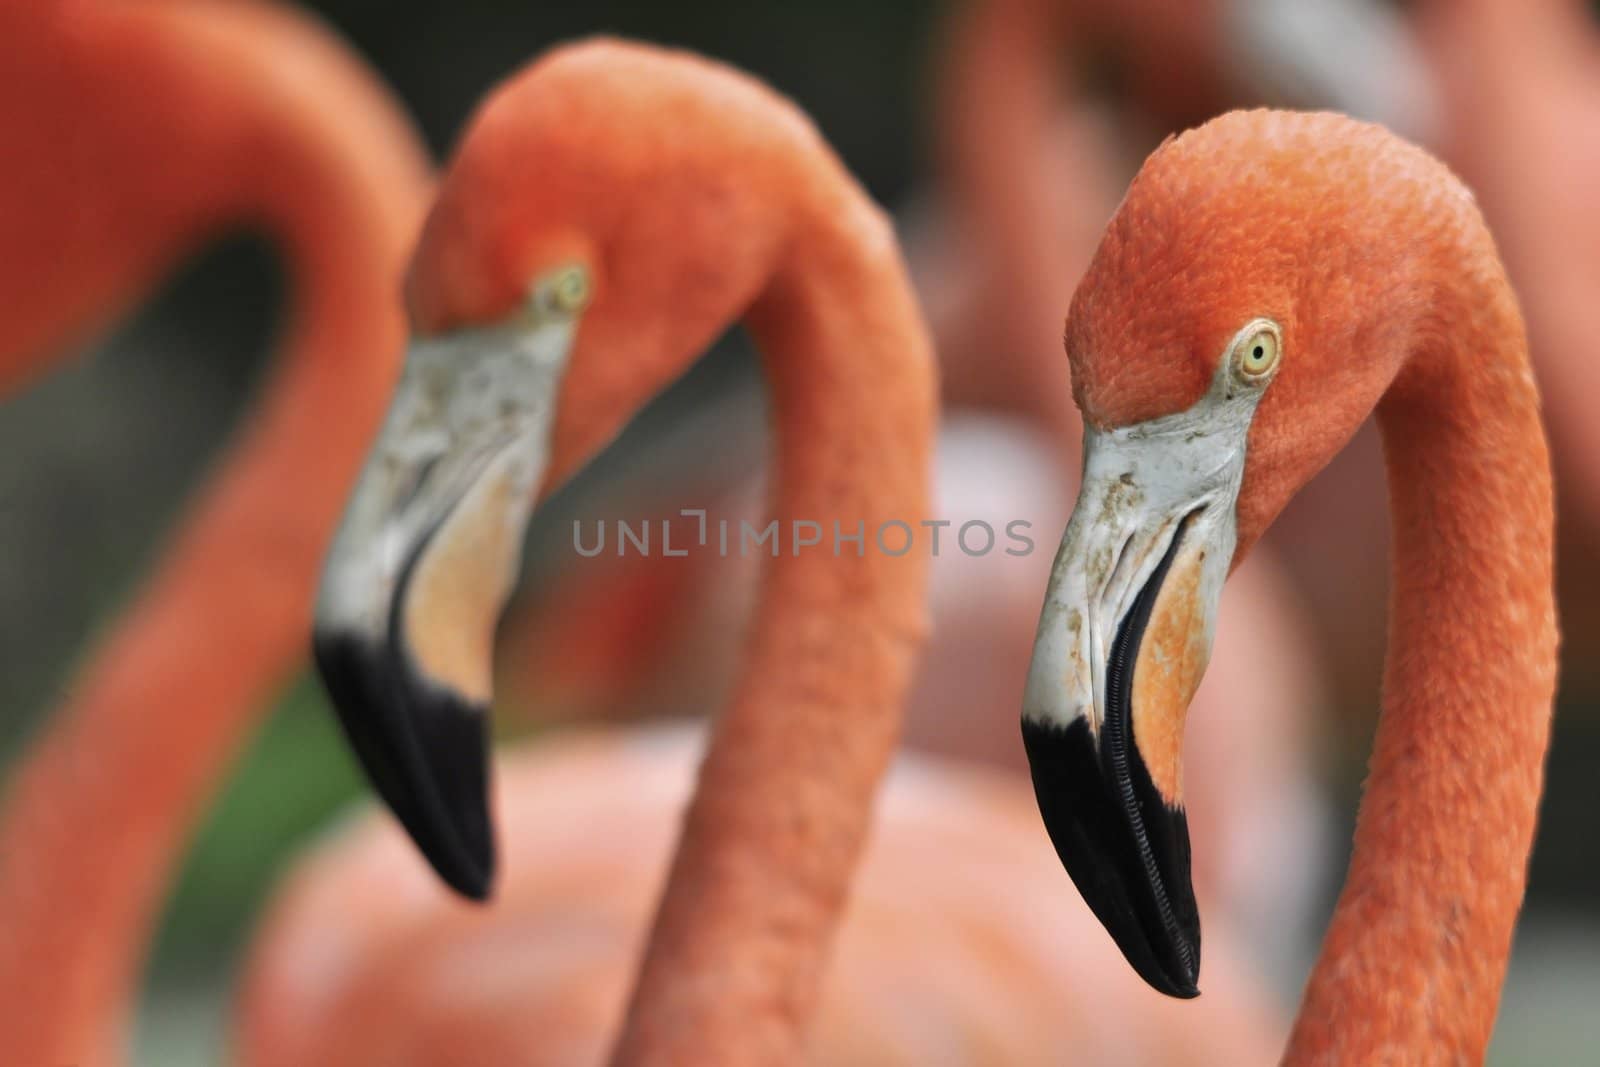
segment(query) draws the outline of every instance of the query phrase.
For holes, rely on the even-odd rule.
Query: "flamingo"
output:
[[[394,376],[404,331],[395,290],[431,188],[426,152],[383,88],[326,29],[284,10],[250,3],[64,3],[0,5],[0,127],[7,132],[8,160],[0,175],[0,245],[13,251],[0,266],[0,389],[15,389],[127,305],[193,249],[228,226],[258,226],[276,239],[289,264],[294,310],[281,346],[283,367],[151,579],[71,685],[69,698],[8,779],[0,824],[0,1046],[17,1063],[105,1063],[121,1045],[139,964],[173,866],[200,807],[277,685],[301,662],[319,565]]]
[[[329,557],[314,640],[319,665],[349,738],[378,790],[446,883],[468,897],[486,896],[495,865],[484,766],[491,635],[534,498],[546,496],[733,318],[743,313],[767,355],[777,433],[775,508],[782,529],[807,516],[879,525],[923,513],[936,397],[928,347],[889,227],[794,108],[743,76],[688,56],[601,40],[554,50],[491,95],[463,137],[413,263],[408,295],[418,331],[391,412]],[[772,561],[735,697],[714,731],[616,1052],[618,1062],[793,1062],[798,1060],[869,816],[871,792],[888,759],[919,633],[925,560],[915,554],[785,551]],[[577,823],[538,868],[514,866],[502,913],[475,921],[398,885],[391,862],[346,836],[336,848],[349,862],[314,861],[268,928],[267,961],[251,971],[243,1048],[276,1048],[274,1063],[355,1054],[335,1030],[356,1024],[337,1005],[405,1004],[396,1046],[444,1038],[520,1059],[530,1023],[506,998],[582,1007],[582,1017],[542,1047],[549,1063],[594,1056],[649,893],[660,872],[655,858]],[[552,847],[537,825],[568,805],[566,758],[599,777],[603,758],[567,752],[501,770],[501,810],[516,858]],[[566,929],[553,916],[583,914],[629,884],[594,941],[573,945],[574,973],[515,958],[521,930]],[[622,822],[661,834],[677,806],[642,785],[637,755],[614,747],[616,769],[603,775]],[[339,901],[375,881],[395,889],[369,942],[365,931],[298,957]],[[438,962],[450,973],[482,950],[507,984],[448,991],[403,961]],[[1049,971],[1028,962],[1031,926],[1009,926],[984,896],[965,912],[1017,954],[1022,979]],[[1022,1011],[1061,1015],[1053,981],[1004,987]],[[1003,836],[1008,817],[950,774],[939,782]],[[932,944],[915,923],[965,923],[934,909],[894,921],[897,937]],[[891,881],[897,892],[933,874],[938,864],[924,851]],[[916,850],[917,832],[889,820],[880,847]],[[308,983],[313,991],[293,1004],[272,995]],[[682,782],[689,752],[666,758]],[[609,873],[599,884],[580,875],[599,864]],[[999,795],[1026,796],[1026,783],[1013,781]],[[631,210],[648,189],[652,211]]]
[[[1195,995],[1200,963],[1199,923],[1189,882],[1180,743],[1186,705],[1205,666],[1217,598],[1225,578],[1291,497],[1377,410],[1391,489],[1395,553],[1384,705],[1347,877],[1293,1028],[1285,1063],[1482,1062],[1495,1019],[1532,844],[1556,675],[1552,480],[1522,318],[1489,232],[1468,190],[1438,161],[1381,128],[1327,113],[1233,112],[1165,144],[1140,169],[1074,296],[1065,333],[1075,399],[1086,420],[1085,479],[1050,577],[1023,704],[1023,731],[1042,817],[1064,866],[1134,968],[1155,988],[1178,998]]]
[[[1600,517],[1600,441],[1588,402],[1600,389],[1594,340],[1599,322],[1591,294],[1600,278],[1600,229],[1592,223],[1591,195],[1600,167],[1600,31],[1587,5],[1571,0],[1510,4],[1486,0],[1464,0],[1458,4],[1424,3],[1417,12],[1418,33],[1426,49],[1442,107],[1440,151],[1472,186],[1499,237],[1508,270],[1522,295],[1537,369],[1548,408],[1558,467],[1571,466],[1576,477],[1566,482],[1588,522]]]
[[[1229,96],[1330,96],[1362,108],[1378,101],[1302,62],[1304,49],[1276,45],[1272,28],[1285,5],[1102,4],[1077,0],[980,0],[956,5],[942,33],[936,72],[934,136],[944,223],[935,234],[919,226],[908,240],[940,354],[948,416],[941,441],[939,498],[957,522],[972,515],[1031,518],[1043,541],[1064,525],[1082,463],[1082,431],[1060,347],[1063,295],[1076,285],[1123,187],[1123,142],[1221,105]],[[1241,919],[1240,930],[1295,928],[1302,923],[1319,873],[1325,818],[1312,770],[1312,714],[1328,703],[1311,627],[1285,567],[1275,553],[1259,552],[1240,570],[1221,615],[1214,664],[1196,698],[1198,727],[1188,738],[1196,836],[1206,843],[1196,874],[1202,896]],[[933,635],[910,705],[908,737],[936,742],[938,751],[978,756],[1021,769],[1026,761],[1015,734],[975,708],[1005,709],[1006,721],[1019,701],[1049,555],[1039,550],[1027,556],[936,562],[932,573]],[[1061,54],[1084,38],[1124,43],[1142,72],[1114,127],[1133,131],[1119,140],[1102,108],[1060,97]],[[1294,9],[1310,22],[1345,20],[1340,45],[1389,57],[1404,39],[1366,4],[1333,3]],[[1408,82],[1379,74],[1389,112],[1410,115]],[[1199,98],[1161,93],[1157,68],[1208,90]],[[1283,954],[1286,938],[1261,938],[1262,954]]]

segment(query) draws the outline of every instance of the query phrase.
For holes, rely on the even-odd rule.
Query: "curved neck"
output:
[[[1449,347],[1418,354],[1379,407],[1393,506],[1393,590],[1384,702],[1348,876],[1302,1005],[1286,1063],[1483,1062],[1497,1009],[1532,844],[1555,682],[1557,637],[1553,595],[1551,475],[1520,315],[1499,268],[1476,271],[1479,281],[1434,319],[1451,324]],[[1462,277],[1476,274],[1469,264],[1455,268]]]
[[[19,1062],[117,1063],[144,952],[183,847],[218,780],[273,692],[301,659],[318,565],[368,438],[378,423],[404,335],[397,292],[401,266],[426,199],[425,159],[417,143],[364,73],[315,28],[277,12],[245,5],[195,4],[104,9],[110,13],[172,20],[162,31],[178,40],[199,34],[219,85],[200,81],[194,91],[231,115],[224,151],[239,153],[227,184],[212,189],[163,189],[162,197],[216,198],[228,221],[259,225],[280,241],[292,278],[294,308],[275,376],[150,579],[71,684],[71,696],[9,781],[0,822],[0,983],[0,1046]]]
[[[1110,161],[1078,124],[1064,122],[1061,50],[1075,6],[1042,0],[971,0],[961,5],[944,31],[945,53],[939,69],[937,151],[960,247],[974,254],[972,313],[982,319],[980,334],[994,349],[965,356],[977,366],[951,366],[949,390],[957,402],[1025,414],[1076,443],[1080,425],[1071,397],[1066,365],[1059,355],[1064,303],[1086,265],[1113,202],[1105,202],[1105,218],[1076,219],[1072,209],[1092,211]]]
[[[841,177],[746,320],[766,357],[777,437],[774,511],[783,545],[766,570],[760,604],[733,700],[716,727],[616,1055],[615,1063],[797,1064],[831,942],[869,822],[874,792],[897,739],[909,674],[923,628],[926,561],[918,549],[896,558],[879,551],[872,538],[881,523],[898,520],[913,527],[929,512],[929,467],[936,416],[936,387],[930,348],[888,223]],[[821,523],[823,544],[795,551],[791,536],[795,520]],[[834,555],[832,522],[848,535],[865,526],[865,554],[846,544]]]
[[[1529,108],[1570,80],[1569,71],[1587,68],[1593,61],[1595,32],[1580,0],[1426,0],[1413,15],[1418,33],[1430,49],[1431,76],[1439,82],[1447,112],[1445,135],[1452,153],[1468,155],[1467,162],[1476,167],[1494,164],[1492,150],[1476,142],[1511,123],[1526,123]]]

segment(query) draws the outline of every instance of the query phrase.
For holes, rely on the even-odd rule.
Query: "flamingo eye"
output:
[[[549,300],[552,307],[559,311],[569,314],[574,314],[582,310],[589,302],[591,295],[591,287],[587,272],[582,267],[574,266],[559,271],[552,279],[549,285]]]
[[[1243,377],[1253,380],[1262,379],[1277,368],[1281,352],[1280,334],[1276,325],[1264,320],[1259,320],[1242,331],[1235,348],[1237,365]]]

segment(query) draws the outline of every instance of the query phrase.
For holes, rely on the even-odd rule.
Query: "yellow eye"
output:
[[[1247,333],[1240,343],[1238,350],[1238,364],[1241,372],[1248,378],[1260,378],[1272,372],[1278,364],[1280,353],[1280,341],[1276,327],[1262,326]]]
[[[591,294],[590,282],[586,271],[580,267],[570,267],[560,271],[552,280],[549,288],[551,305],[556,309],[569,314],[578,313],[588,304]]]

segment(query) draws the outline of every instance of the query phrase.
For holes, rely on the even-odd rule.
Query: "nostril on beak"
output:
[[[1108,590],[1115,584],[1121,584],[1123,573],[1129,557],[1129,551],[1135,536],[1130,532],[1124,538],[1119,546],[1112,566],[1108,571],[1106,577],[1098,591],[1098,597],[1103,601]]]

